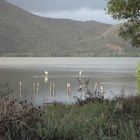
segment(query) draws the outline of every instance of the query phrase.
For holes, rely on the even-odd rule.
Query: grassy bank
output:
[[[16,101],[10,102],[1,99],[0,106],[0,139],[7,140],[66,140],[97,140],[95,139],[102,140],[138,140],[140,137],[140,96],[136,97],[132,97],[127,99],[118,99],[114,101],[98,101],[94,100],[84,103],[77,104],[73,105],[66,105],[59,103],[52,105],[45,105],[41,107],[36,108],[29,104],[21,102],[22,103],[17,103]]]

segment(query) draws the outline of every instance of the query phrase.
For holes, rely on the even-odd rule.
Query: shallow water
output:
[[[0,58],[0,81],[1,91],[6,90],[7,86],[9,88],[8,93],[10,98],[17,99],[26,99],[35,103],[50,102],[54,100],[57,101],[61,101],[66,103],[70,103],[75,101],[74,96],[80,96],[80,93],[78,91],[78,83],[79,71],[82,70],[82,78],[90,78],[90,83],[89,88],[94,90],[94,86],[97,81],[104,85],[105,91],[105,97],[110,99],[114,97],[122,94],[126,95],[134,95],[138,93],[136,79],[135,75],[135,71],[137,63],[140,59],[140,58]],[[54,82],[56,86],[55,93],[55,97],[50,96],[50,82]],[[67,96],[66,83],[70,83],[72,90],[72,96],[68,98]],[[48,71],[48,80],[45,81],[45,75],[44,71]]]

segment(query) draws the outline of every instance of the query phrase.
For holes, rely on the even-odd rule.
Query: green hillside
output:
[[[113,26],[110,28],[105,32],[101,35],[94,38],[89,38],[89,39],[92,43],[93,45],[94,43],[93,47],[92,47],[89,49],[94,51],[94,49],[97,45],[98,47],[96,48],[96,52],[98,52],[98,56],[132,56],[130,57],[135,56],[140,56],[140,48],[133,47],[130,43],[122,39],[118,36],[118,32],[121,25],[115,25],[117,26]],[[102,52],[101,50],[102,48]]]
[[[36,16],[13,5],[3,0],[0,0],[0,56],[127,56],[125,55],[132,56],[140,56],[140,49],[134,48],[128,43],[124,41],[117,36],[117,32],[118,26],[113,27],[111,25],[100,23],[95,21],[91,21],[83,22],[64,19],[58,19],[44,18]]]

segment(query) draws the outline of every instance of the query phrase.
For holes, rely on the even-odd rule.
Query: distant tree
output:
[[[126,22],[120,27],[119,34],[120,36],[126,40],[130,41],[130,42],[133,46],[140,47],[140,0],[107,0],[107,13],[111,15],[114,19],[120,20],[124,20]]]

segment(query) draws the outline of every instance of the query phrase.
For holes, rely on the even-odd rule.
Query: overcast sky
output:
[[[32,13],[39,15],[39,16],[57,18],[61,18],[77,20],[83,21],[90,20],[95,20],[100,22],[113,24],[117,24],[118,22],[112,19],[109,15],[105,14],[106,13],[104,9],[105,7],[106,9],[106,0],[7,0],[10,2],[23,8],[23,9],[27,10]]]

